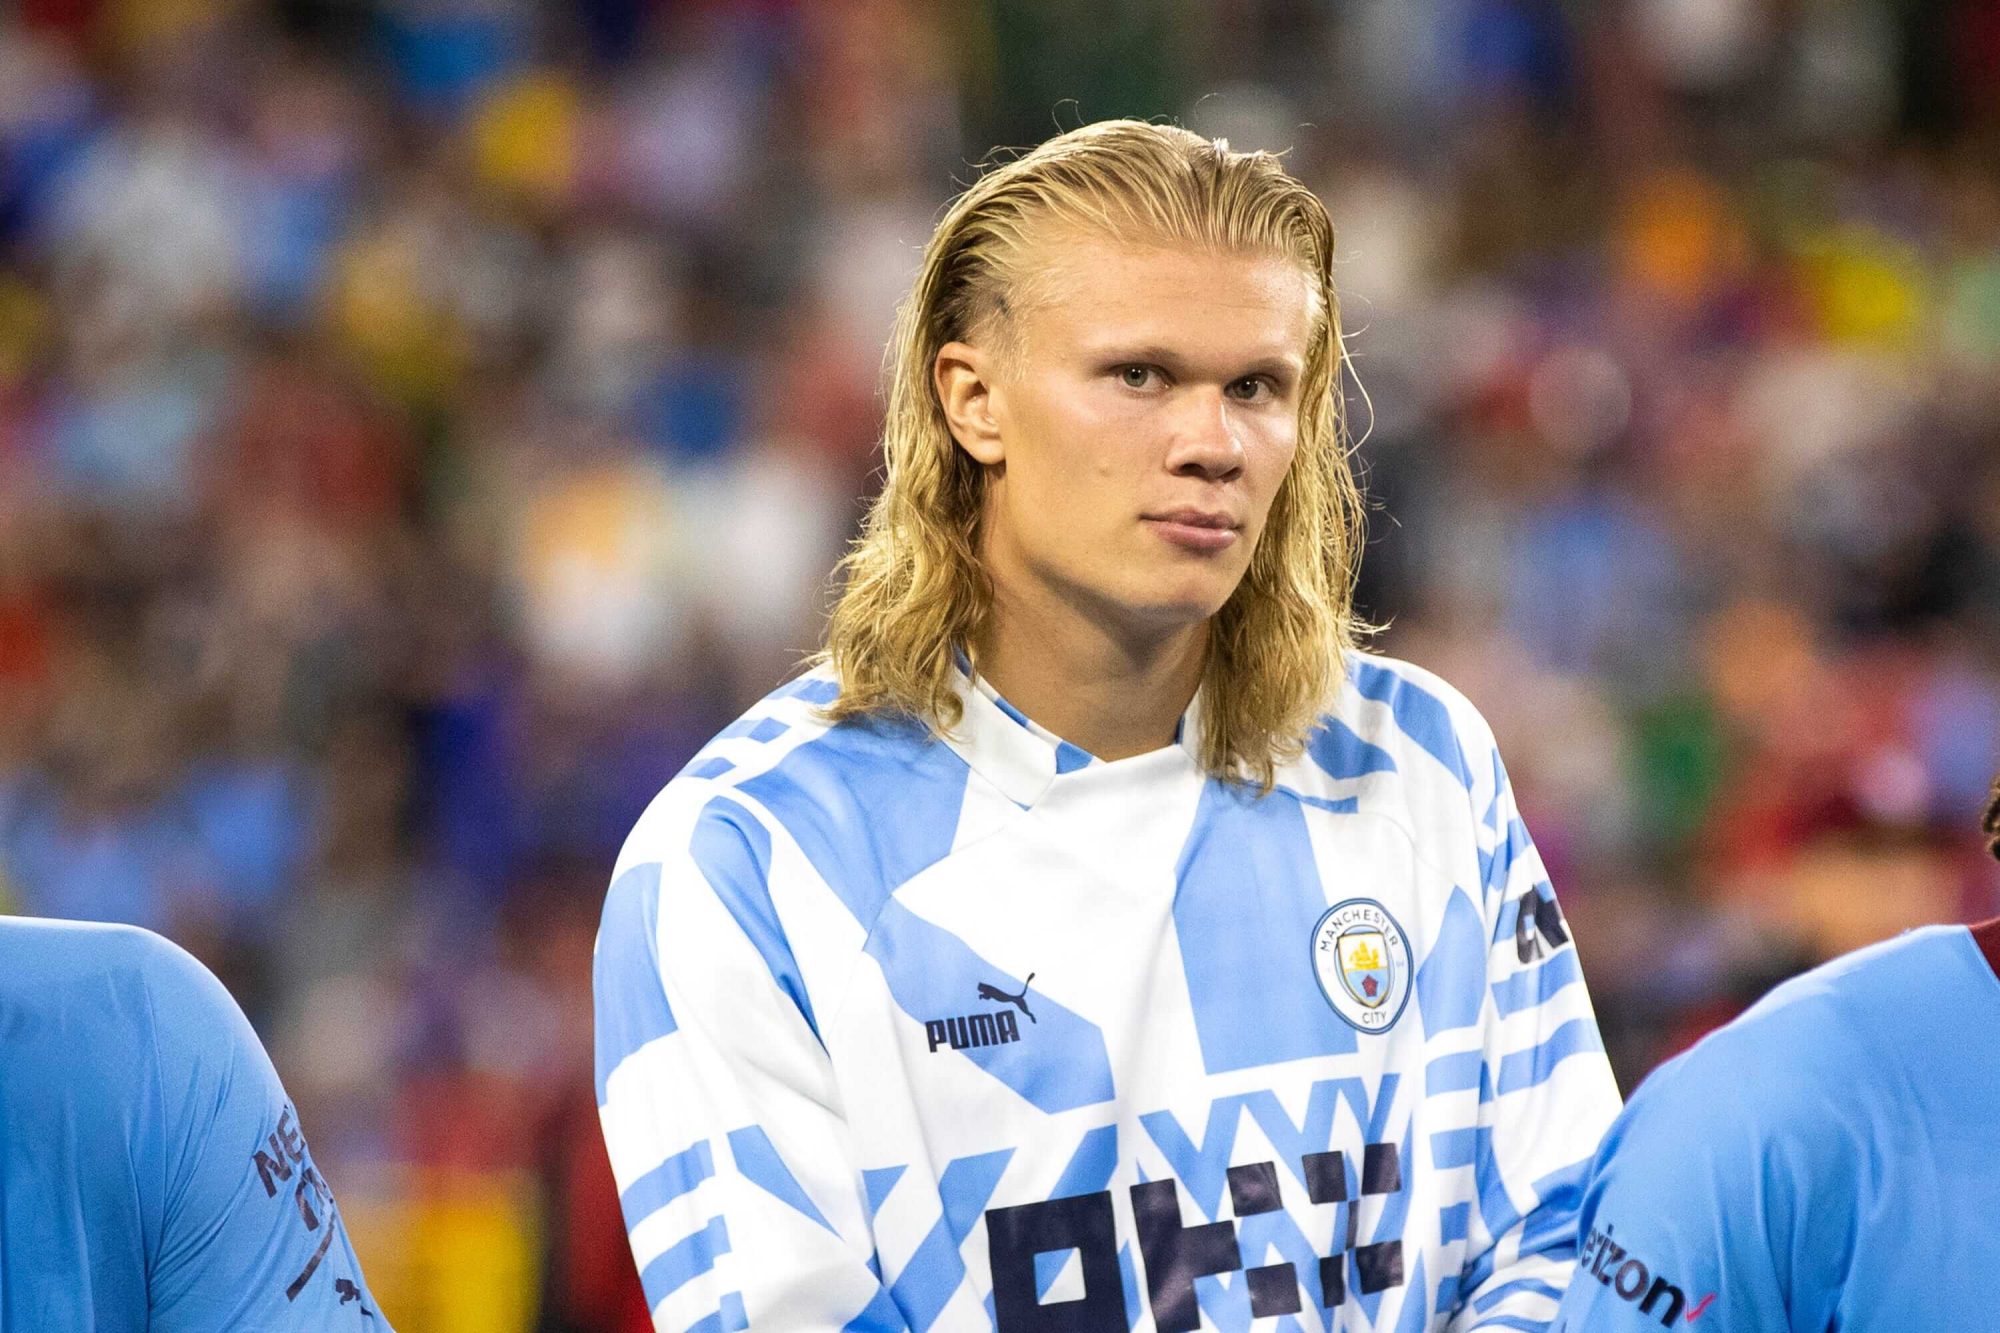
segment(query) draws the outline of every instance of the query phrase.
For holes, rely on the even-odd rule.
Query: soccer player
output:
[[[1350,590],[1359,539],[1337,400],[1341,350],[1327,212],[1271,155],[1238,153],[1177,128],[1113,121],[1070,132],[981,177],[938,225],[899,323],[884,445],[888,477],[847,567],[823,662],[719,734],[642,816],[614,871],[594,962],[600,1114],[643,1282],[658,1329],[1101,1330],[1271,1327],[1414,1330],[1543,1328],[1571,1273],[1581,1173],[1618,1103],[1570,940],[1485,725],[1465,699],[1421,669],[1355,651]]]
[[[1607,1138],[1593,1170],[1580,1223],[1581,1259],[1556,1327],[1578,1333],[1670,1327],[1698,1322],[1704,1333],[1822,1333],[1826,1329],[1928,1333],[2000,1326],[2000,1063],[2000,918],[1976,926],[1928,926],[1846,955],[1778,987],[1744,1015],[1649,1075]],[[1982,822],[1991,852],[2000,858],[2000,779]]]
[[[315,1165],[279,1079],[246,1019],[222,985],[190,955],[157,935],[132,927],[0,917],[0,1328],[10,1333],[213,1333],[217,1331],[385,1330],[325,1181]]]

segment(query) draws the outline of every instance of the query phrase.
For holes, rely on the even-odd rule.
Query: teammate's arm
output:
[[[1594,1162],[1580,1218],[1581,1257],[1558,1328],[1619,1331],[1693,1325],[1704,1333],[1829,1328],[1853,1258],[1857,1220],[1853,1180],[1880,1148],[1870,1127],[1838,1104],[1841,1086],[1853,1076],[1819,1006],[1807,1003],[1767,1011],[1759,1022],[1721,1030],[1648,1076],[1612,1129]]]
[[[1480,1119],[1470,1152],[1477,1180],[1477,1200],[1465,1221],[1468,1246],[1453,1331],[1544,1328],[1572,1274],[1576,1248],[1576,1216],[1588,1163],[1618,1109],[1619,1100],[1572,941],[1539,855],[1521,819],[1507,778],[1483,721],[1475,716],[1462,721],[1481,853],[1483,917],[1489,924]]]
[[[711,1330],[904,1329],[904,1320],[878,1278],[861,1186],[828,1057],[769,893],[770,836],[744,809],[719,802],[690,827],[645,840],[646,852],[622,862],[607,899],[595,960],[596,1058],[600,1115],[637,1266],[657,1327]],[[663,847],[664,859],[643,859]]]
[[[1713,1083],[1682,1060],[1661,1068],[1641,1087],[1607,1138],[1592,1171],[1580,1216],[1579,1266],[1561,1308],[1556,1329],[1628,1331],[1695,1325],[1705,1333],[1743,1333],[1799,1327],[1788,1312],[1781,1245],[1772,1244],[1771,1228],[1788,1231],[1794,1219],[1773,1215],[1791,1209],[1790,1190],[1771,1191],[1766,1175],[1783,1175],[1783,1160],[1766,1160],[1757,1142],[1759,1118],[1740,1083]]]
[[[331,1193],[318,1169],[279,1077],[249,1023],[226,989],[196,959],[161,939],[145,967],[157,1066],[159,1119],[135,1132],[153,1139],[142,1159],[159,1162],[163,1176],[157,1247],[149,1264],[150,1327],[157,1333],[207,1333],[215,1329],[304,1330],[387,1330],[389,1326],[371,1297]]]

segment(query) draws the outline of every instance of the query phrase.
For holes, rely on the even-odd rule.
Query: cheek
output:
[[[1070,394],[1060,406],[1042,403],[1020,416],[1021,435],[1010,448],[1009,477],[1021,499],[1041,515],[1059,512],[1083,519],[1113,493],[1105,484],[1136,471],[1134,443],[1144,439],[1131,405],[1103,401],[1085,389]]]
[[[1247,451],[1247,466],[1251,474],[1251,488],[1260,506],[1268,507],[1293,464],[1297,453],[1297,432],[1295,423],[1288,421],[1273,422],[1257,433],[1253,444]]]

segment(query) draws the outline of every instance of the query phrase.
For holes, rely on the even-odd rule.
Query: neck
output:
[[[1153,751],[1173,743],[1176,727],[1199,686],[1205,655],[1207,628],[1205,621],[1155,632],[1121,635],[1102,622],[1063,608],[1037,609],[999,597],[973,648],[976,669],[1016,708],[1044,728],[1107,762]]]

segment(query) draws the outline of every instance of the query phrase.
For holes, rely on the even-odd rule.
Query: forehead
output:
[[[1249,358],[1303,360],[1314,312],[1314,281],[1305,267],[1287,255],[1265,251],[1221,250],[1173,242],[1121,240],[1074,230],[1055,230],[1034,239],[1022,265],[1027,269],[1018,310],[1029,344],[1086,349],[1144,345],[1201,347]]]

